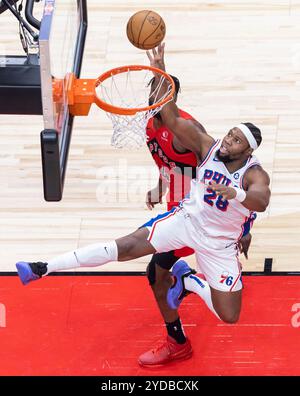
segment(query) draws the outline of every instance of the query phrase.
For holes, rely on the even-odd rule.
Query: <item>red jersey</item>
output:
[[[182,200],[189,192],[191,179],[196,177],[196,173],[197,159],[195,154],[188,150],[183,153],[178,152],[173,146],[173,133],[164,125],[158,129],[154,129],[154,120],[152,117],[148,122],[146,131],[147,137],[147,144],[151,154],[160,172],[160,178],[162,179],[168,184],[169,190],[167,197],[168,206],[168,210],[174,206],[177,206],[178,202]],[[179,109],[179,116],[185,119],[194,119],[191,115]]]

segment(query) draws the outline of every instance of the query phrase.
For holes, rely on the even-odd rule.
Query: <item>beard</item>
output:
[[[229,163],[233,161],[233,159],[231,159],[229,155],[222,155],[222,152],[221,154],[220,149],[218,149],[216,153],[216,155],[218,159],[219,160],[224,163]]]

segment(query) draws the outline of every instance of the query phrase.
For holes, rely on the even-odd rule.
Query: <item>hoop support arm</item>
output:
[[[77,79],[73,73],[69,77],[67,90],[69,110],[73,116],[87,116],[90,110],[91,104],[95,102],[95,79]]]

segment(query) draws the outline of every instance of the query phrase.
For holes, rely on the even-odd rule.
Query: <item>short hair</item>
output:
[[[252,123],[246,122],[241,124],[247,126],[249,130],[250,130],[256,141],[258,146],[260,145],[262,141],[262,137],[261,130],[256,126]]]
[[[175,86],[175,94],[177,95],[180,90],[180,82],[178,78],[172,75],[170,75],[170,76],[174,82]],[[153,84],[155,80],[155,77],[153,77],[150,81],[148,85],[149,86]]]

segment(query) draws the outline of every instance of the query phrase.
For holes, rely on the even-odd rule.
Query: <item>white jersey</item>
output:
[[[217,159],[216,153],[221,145],[221,141],[217,140],[213,145],[205,158],[197,168],[197,178],[191,181],[191,188],[189,197],[181,202],[181,206],[185,212],[187,212],[194,226],[199,233],[199,238],[202,235],[207,238],[213,238],[215,242],[214,245],[219,241],[223,245],[225,241],[232,242],[236,242],[243,234],[243,226],[252,212],[244,207],[240,202],[235,199],[229,200],[224,200],[208,187],[208,183],[212,181],[230,186],[238,187],[243,189],[243,178],[247,170],[253,166],[260,164],[255,156],[250,156],[245,165],[237,171],[230,173],[223,162]]]

